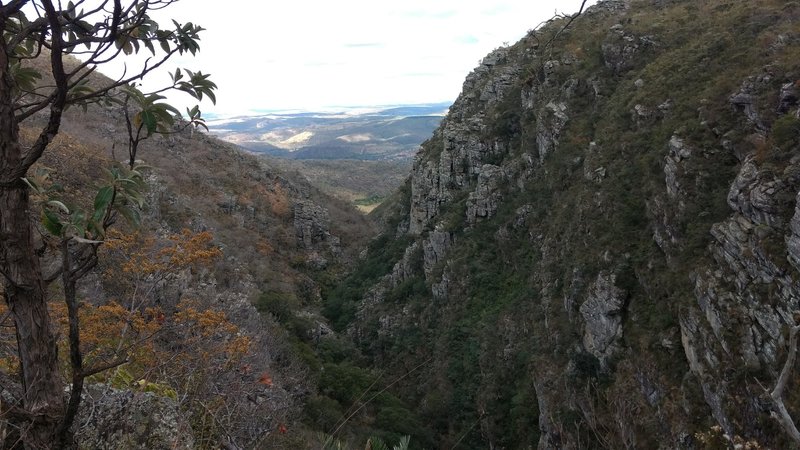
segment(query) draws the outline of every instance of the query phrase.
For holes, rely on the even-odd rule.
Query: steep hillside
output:
[[[320,287],[308,274],[335,278],[355,260],[366,239],[373,234],[372,225],[349,204],[323,194],[300,178],[286,175],[262,159],[200,132],[177,131],[171,135],[155,136],[141,145],[138,156],[146,166],[147,198],[141,228],[131,228],[120,218],[101,249],[99,267],[79,284],[83,350],[86,363],[106,362],[124,353],[127,363],[91,377],[86,393],[100,400],[87,400],[77,427],[78,440],[88,448],[130,448],[128,433],[139,439],[167,428],[166,436],[179,436],[181,443],[194,448],[308,448],[301,414],[306,397],[316,389],[303,354],[307,345],[328,329],[320,315]],[[91,206],[97,187],[115,160],[127,160],[125,126],[120,108],[95,106],[67,111],[58,137],[31,172],[32,179],[40,179],[46,172],[70,208]],[[0,335],[0,387],[5,402],[14,392],[8,378],[15,370],[13,329],[4,326]],[[52,267],[58,246],[41,229],[43,262]],[[63,298],[56,288],[49,299],[55,322],[63,323]],[[169,403],[176,413],[148,410],[146,392]],[[21,130],[23,138],[32,139],[47,116],[42,112]],[[278,316],[272,307],[277,298],[292,311]],[[64,330],[61,354],[67,355]],[[143,407],[142,413],[128,412],[128,408]],[[92,83],[105,82],[98,76]]]
[[[606,0],[591,8],[565,29],[567,18],[553,20],[514,45],[493,51],[466,79],[462,93],[442,123],[416,157],[409,181],[376,211],[386,227],[349,278],[324,292],[325,312],[337,329],[353,337],[370,364],[400,379],[392,390],[416,409],[394,417],[411,427],[412,446],[432,448],[712,448],[724,444],[723,434],[770,448],[788,448],[791,440],[771,414],[777,408],[765,391],[774,387],[786,356],[788,331],[800,297],[800,43],[798,2],[719,0]],[[790,391],[786,400],[789,411],[800,417],[800,399]],[[796,371],[788,386],[800,384]]]

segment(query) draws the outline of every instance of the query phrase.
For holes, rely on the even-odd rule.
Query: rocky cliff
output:
[[[438,130],[419,150],[408,184],[378,213],[386,223],[383,237],[406,246],[372,246],[366,262],[379,256],[392,262],[355,296],[327,295],[329,316],[354,338],[374,365],[406,376],[398,385],[427,427],[416,439],[421,446],[473,448],[705,448],[723,436],[772,448],[787,448],[789,439],[771,415],[775,407],[765,392],[774,385],[786,357],[787,333],[800,297],[800,43],[798,2],[605,0],[586,11],[566,28],[567,18],[555,18],[512,46],[496,49],[465,79],[463,91]],[[800,400],[789,394],[786,405],[800,418]]]

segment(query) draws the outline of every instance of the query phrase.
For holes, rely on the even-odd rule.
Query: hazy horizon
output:
[[[169,82],[168,72],[180,67],[209,73],[219,87],[217,106],[205,101],[201,108],[209,118],[249,114],[253,111],[317,111],[339,107],[428,104],[454,101],[461,89],[464,78],[493,49],[515,42],[556,13],[572,14],[580,7],[581,0],[530,2],[526,0],[503,0],[489,4],[451,0],[432,2],[413,0],[401,2],[368,2],[364,0],[343,0],[339,2],[310,1],[285,3],[259,3],[231,0],[223,7],[209,0],[184,0],[152,14],[155,20],[166,26],[173,18],[183,23],[190,21],[205,28],[197,57],[184,54],[144,80],[144,88],[158,88]],[[194,103],[186,97],[169,98],[181,109]],[[123,70],[122,66],[102,68],[112,78]],[[126,58],[130,66],[137,58]]]

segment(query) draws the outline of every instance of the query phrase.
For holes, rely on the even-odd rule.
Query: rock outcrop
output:
[[[194,440],[191,428],[186,420],[181,414],[176,403],[173,399],[148,392],[115,389],[106,385],[91,385],[86,387],[82,401],[83,407],[77,420],[78,428],[76,436],[82,448],[102,450],[126,450],[130,449],[155,450],[194,449]]]
[[[301,247],[309,251],[307,261],[314,267],[323,268],[328,264],[328,260],[324,255],[338,256],[341,252],[340,245],[340,239],[330,233],[330,220],[328,212],[325,208],[307,200],[299,200],[294,203],[293,212],[294,227]]]
[[[613,275],[601,273],[590,288],[589,296],[581,305],[579,309],[585,323],[585,327],[583,335],[583,344],[585,349],[599,360],[602,365],[607,365],[608,359],[614,355],[619,349],[619,342],[623,335],[622,323],[625,299],[625,293],[614,285],[615,279]]]

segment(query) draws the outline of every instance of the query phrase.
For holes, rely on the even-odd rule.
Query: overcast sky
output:
[[[191,21],[208,29],[202,34],[201,51],[197,58],[183,58],[177,63],[182,67],[198,69],[211,74],[219,87],[217,105],[203,104],[203,111],[219,115],[246,114],[257,110],[316,109],[336,107],[423,103],[454,100],[460,91],[464,78],[488,52],[504,44],[513,43],[556,12],[570,14],[579,8],[581,0],[510,0],[488,1],[462,0],[297,0],[275,1],[240,0],[182,0],[154,17],[166,26],[165,15],[181,22]]]

